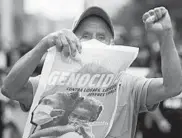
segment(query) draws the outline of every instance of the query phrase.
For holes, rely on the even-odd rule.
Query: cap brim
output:
[[[114,30],[112,22],[109,16],[102,8],[95,6],[93,7],[91,7],[84,11],[81,15],[78,20],[75,21],[72,28],[72,29],[74,33],[75,31],[82,20],[83,20],[87,17],[94,15],[101,17],[109,26],[112,32],[113,38],[114,36]]]

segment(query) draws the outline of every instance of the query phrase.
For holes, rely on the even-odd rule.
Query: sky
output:
[[[28,13],[32,14],[41,13],[51,19],[55,20],[61,18],[59,17],[66,18],[70,18],[74,17],[78,14],[83,10],[83,0],[25,0],[24,7],[25,12]]]
[[[78,15],[83,11],[84,5],[84,0],[28,0],[24,0],[24,9],[26,13],[35,14],[40,13],[46,16],[51,19],[55,20],[59,20],[61,18],[72,18]],[[111,16],[116,13],[118,8],[121,8],[121,6],[126,4],[126,3],[131,0],[85,0],[86,1],[90,4],[98,5],[104,8]]]

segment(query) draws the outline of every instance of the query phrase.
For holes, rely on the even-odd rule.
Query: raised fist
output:
[[[167,31],[172,32],[172,25],[170,17],[167,9],[163,7],[160,7],[150,10],[143,15],[143,21],[145,25],[145,27],[147,31],[151,31],[158,35],[163,35],[163,33],[167,32],[169,32]]]

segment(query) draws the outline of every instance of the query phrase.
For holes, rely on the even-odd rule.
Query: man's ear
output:
[[[110,45],[114,45],[115,43],[114,44],[114,39],[111,39],[110,44]]]

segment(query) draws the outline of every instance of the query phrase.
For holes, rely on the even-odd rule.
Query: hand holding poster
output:
[[[72,57],[67,53],[62,52],[58,52],[55,47],[50,49],[46,58],[39,83],[39,85],[34,98],[24,132],[23,138],[36,138],[40,137],[45,138],[64,138],[72,136],[72,137],[91,138],[102,138],[106,136],[112,126],[118,101],[118,89],[122,73],[129,67],[136,57],[138,52],[138,48],[119,46],[108,46],[96,40],[91,40],[83,43],[82,44],[83,49],[81,54],[77,54],[76,57]]]

